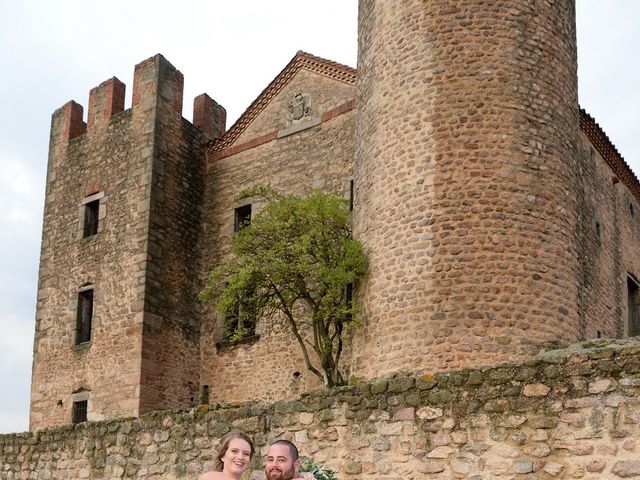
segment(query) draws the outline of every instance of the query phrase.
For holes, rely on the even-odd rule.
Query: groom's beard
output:
[[[267,480],[290,480],[294,478],[295,472],[294,468],[284,470],[277,467],[272,467],[267,471],[265,468],[265,473]]]

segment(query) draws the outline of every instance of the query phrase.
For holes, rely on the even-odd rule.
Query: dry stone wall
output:
[[[207,405],[188,411],[147,413],[138,419],[120,419],[38,431],[0,436],[0,476],[3,480],[52,479],[196,479],[199,473],[212,467],[214,444],[231,428],[242,428],[255,439],[260,454],[253,463],[252,479],[261,479],[261,460],[269,441],[280,436],[293,440],[303,453],[337,470],[339,479],[509,479],[630,478],[640,476],[640,338],[623,341],[602,341],[575,345],[568,349],[551,352],[521,364],[506,364],[484,369],[468,369],[418,377],[398,375],[372,383],[309,394],[298,399],[267,404]]]

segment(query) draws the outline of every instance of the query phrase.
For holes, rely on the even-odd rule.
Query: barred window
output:
[[[77,401],[73,402],[72,417],[72,421],[75,425],[75,423],[81,423],[87,421],[87,411],[88,403],[87,399],[82,401]]]

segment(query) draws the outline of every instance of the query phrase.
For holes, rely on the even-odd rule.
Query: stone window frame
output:
[[[104,220],[106,216],[106,201],[107,197],[103,191],[101,191],[85,197],[79,202],[78,209],[79,226],[77,236],[78,239],[89,238],[93,238],[98,234],[102,232],[104,227]],[[98,217],[97,230],[95,234],[85,235],[85,228],[87,204],[95,202],[98,201]]]
[[[89,420],[89,414],[91,403],[91,390],[82,390],[71,394],[71,411],[72,423],[81,423]],[[76,421],[76,410],[81,403],[86,402],[85,411],[85,416],[84,420]]]

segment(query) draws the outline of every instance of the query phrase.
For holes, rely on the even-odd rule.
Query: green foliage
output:
[[[336,480],[335,472],[331,469],[327,468],[322,465],[317,464],[312,458],[306,458],[301,461],[300,467],[300,471],[313,474],[316,480]]]
[[[267,187],[259,187],[240,193],[239,199],[258,196],[267,201],[263,209],[255,215],[250,224],[238,232],[233,241],[234,259],[212,272],[206,287],[201,293],[201,300],[213,302],[225,322],[226,334],[230,340],[238,340],[249,331],[256,319],[275,320],[284,317],[301,346],[307,367],[324,381],[328,387],[345,383],[338,367],[344,338],[349,328],[354,326],[358,307],[355,301],[346,302],[346,284],[355,284],[365,276],[366,262],[361,243],[351,237],[348,203],[344,200],[317,190],[305,198],[283,195]],[[316,352],[321,365],[314,365],[309,356],[307,346]]]

